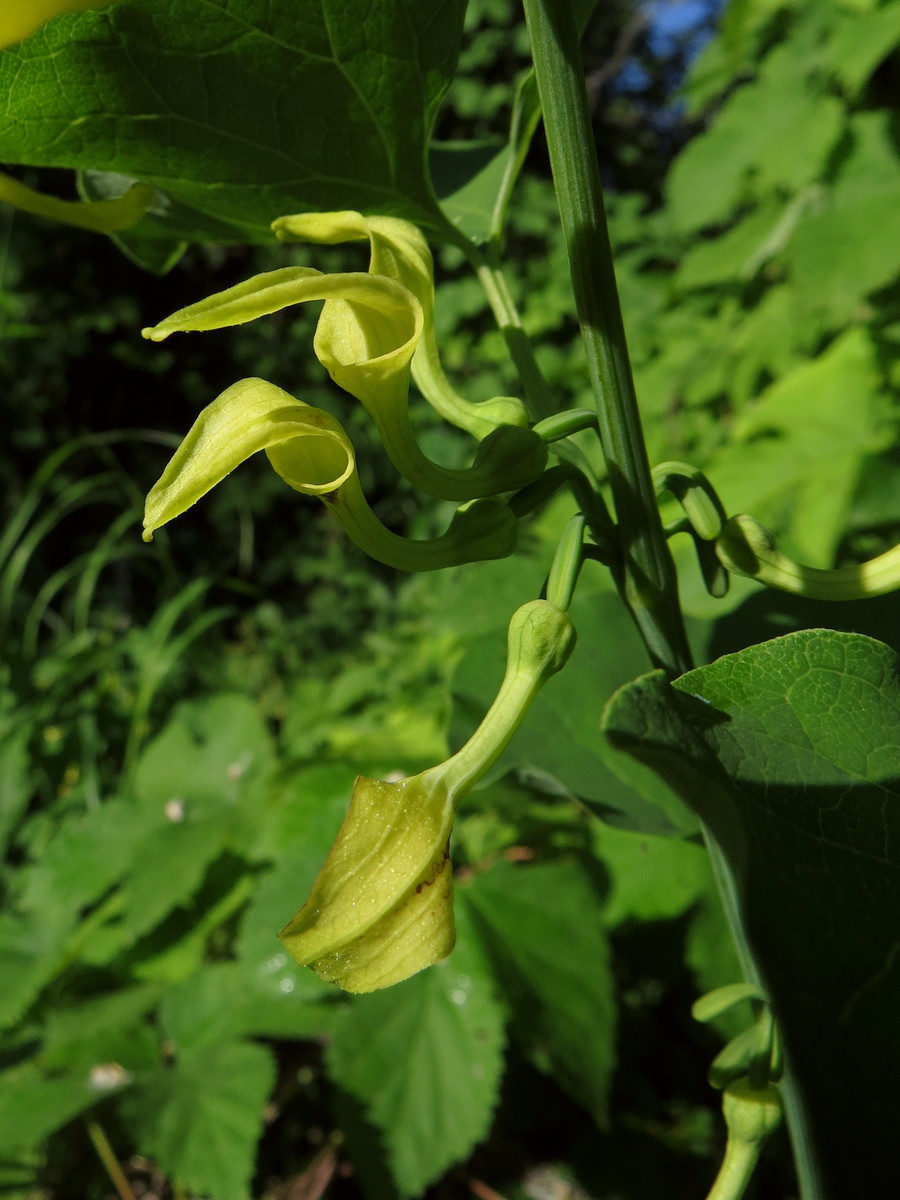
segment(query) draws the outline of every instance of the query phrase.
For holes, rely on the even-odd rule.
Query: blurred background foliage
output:
[[[420,770],[465,737],[497,686],[508,614],[540,589],[566,511],[554,505],[530,523],[516,560],[405,580],[369,562],[257,461],[246,465],[149,547],[137,536],[143,496],[198,410],[240,375],[259,374],[341,417],[356,441],[365,490],[387,525],[416,537],[439,531],[449,514],[399,484],[359,409],[329,384],[310,352],[315,313],[285,313],[241,328],[155,347],[138,334],[173,309],[257,271],[300,260],[326,270],[356,262],[350,250],[194,246],[162,277],[142,272],[106,240],[0,211],[3,532],[0,536],[0,834],[6,851],[0,935],[0,1193],[17,1198],[188,1197],[444,1196],[562,1198],[705,1195],[724,1141],[704,1068],[733,1027],[699,1028],[687,1015],[695,995],[737,975],[696,828],[671,794],[600,743],[596,725],[603,699],[646,666],[599,569],[586,575],[574,612],[580,648],[489,780],[469,799],[456,831],[460,945],[448,962],[387,993],[350,1000],[287,962],[274,935],[301,903],[342,817],[354,774]],[[897,342],[900,338],[900,173],[897,150],[900,1],[615,0],[588,24],[585,58],[629,339],[652,459],[685,458],[708,471],[731,512],[748,511],[775,527],[797,557],[819,567],[868,557],[900,539]],[[538,134],[510,217],[508,271],[544,372],[564,403],[590,403],[544,149]],[[895,598],[831,609],[737,584],[723,602],[705,595],[689,544],[676,546],[693,640],[703,659],[794,628],[824,624],[871,633],[900,648]],[[511,85],[527,66],[527,38],[513,0],[470,0],[459,76],[439,117],[438,138],[504,138]],[[447,372],[473,400],[516,391],[504,346],[457,251],[440,249],[437,322]],[[467,442],[413,403],[425,450],[452,465],[466,461]],[[763,1166],[757,1196],[793,1194],[786,1144],[776,1143]],[[23,179],[52,191],[58,173],[23,169]]]

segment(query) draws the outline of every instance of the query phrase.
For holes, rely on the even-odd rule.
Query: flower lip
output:
[[[154,530],[188,509],[246,459],[260,450],[266,450],[274,468],[294,490],[318,496],[338,490],[356,470],[353,447],[337,419],[300,401],[264,379],[250,378],[234,383],[198,416],[196,422],[146,499],[143,540],[151,541]]]
[[[266,453],[274,469],[289,486],[302,493],[312,495],[325,495],[335,492],[355,470],[355,460],[347,439],[331,429],[323,428],[321,430],[299,431],[286,441],[266,447]],[[316,417],[329,415],[324,413],[306,412],[306,418],[312,425]],[[273,420],[278,420],[278,412],[272,414]],[[295,416],[290,409],[286,417]]]
[[[383,276],[359,276],[375,286],[357,289],[357,296],[347,288],[349,294],[327,299],[314,336],[314,349],[319,360],[330,372],[342,368],[355,368],[370,371],[390,365],[402,370],[410,361],[421,336],[424,320],[422,308],[417,298],[402,284]]]
[[[359,272],[325,274],[312,268],[284,267],[260,274],[175,312],[156,325],[142,329],[142,337],[159,343],[175,332],[206,331],[240,325],[300,303],[321,300],[336,307],[340,314],[335,335],[347,345],[339,355],[335,348],[332,355],[340,366],[358,362],[372,365],[396,355],[402,355],[405,363],[411,358],[422,331],[424,318],[420,302],[414,294],[400,282],[386,276]],[[358,309],[366,310],[365,321],[359,322]],[[359,353],[355,358],[349,357],[351,347]],[[358,332],[359,324],[365,327],[365,334]]]

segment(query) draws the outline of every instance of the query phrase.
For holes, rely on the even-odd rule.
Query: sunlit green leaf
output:
[[[593,833],[593,841],[599,856],[610,873],[610,893],[604,905],[605,919],[610,928],[628,921],[652,921],[669,919],[679,915],[715,891],[706,849],[694,842],[671,837],[659,837],[597,823]]]
[[[123,1106],[135,1140],[145,1154],[152,1155],[170,1178],[193,1192],[223,1200],[246,1200],[254,1165],[256,1145],[262,1126],[264,1107],[276,1076],[271,1052],[261,1046],[236,1041],[202,1046],[151,1073],[139,1075]]]
[[[874,344],[864,329],[850,329],[817,358],[801,364],[768,388],[736,424],[731,442],[716,456],[708,469],[730,514],[747,511],[788,537],[793,553],[813,566],[830,567],[863,460],[889,436],[884,399],[879,395]]]
[[[900,270],[900,165],[886,113],[864,113],[851,122],[852,144],[830,192],[799,226],[787,250],[787,260],[802,303],[810,307],[823,309],[834,322],[851,320],[871,292],[895,280]]]
[[[787,48],[773,51],[766,60],[759,79],[734,91],[709,129],[694,139],[678,158],[668,180],[669,214],[679,231],[694,230],[729,218],[739,203],[774,183],[795,190],[816,178],[840,132],[843,112],[837,101],[819,92],[815,85],[797,76],[794,56]]]
[[[18,42],[27,37],[48,20],[63,13],[72,13],[94,8],[101,8],[117,0],[6,0],[0,19],[0,46],[6,46]]]
[[[336,1029],[327,1053],[330,1071],[337,1084],[363,1103],[367,1117],[380,1131],[395,1184],[403,1196],[416,1196],[451,1164],[465,1156],[487,1132],[497,1093],[502,1063],[503,1011],[494,996],[494,985],[472,934],[461,922],[460,941],[448,960],[390,990],[355,999]]]

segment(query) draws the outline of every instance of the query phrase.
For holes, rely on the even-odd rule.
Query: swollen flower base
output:
[[[566,663],[576,636],[567,614],[546,600],[534,600],[516,611],[509,626],[507,669],[495,701],[471,739],[448,761],[397,783],[358,778],[345,821],[306,902],[279,937],[299,964],[311,966],[320,976],[352,992],[368,992],[393,985],[445,957],[453,947],[455,936],[452,907],[452,868],[449,857],[449,843],[455,807],[502,753],[541,686]]]

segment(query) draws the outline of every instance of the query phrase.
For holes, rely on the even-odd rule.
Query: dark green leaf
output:
[[[91,1088],[87,1071],[77,1076],[66,1076],[49,1079],[34,1065],[30,1063],[0,1074],[0,1155],[7,1155],[33,1147],[74,1117],[98,1101],[102,1093],[96,1089]]]
[[[211,0],[200,8],[189,0],[134,0],[106,11],[57,19],[0,56],[0,87],[7,101],[0,141],[0,161],[115,171],[154,184],[175,200],[236,228],[243,239],[267,238],[270,221],[285,213],[349,208],[400,215],[443,228],[426,174],[426,148],[435,112],[455,68],[464,8],[463,0],[439,0],[434,4],[384,0],[361,7],[330,0],[304,0],[288,6],[263,5],[254,0]]]
[[[606,1120],[609,1089],[615,1057],[616,1008],[608,945],[602,923],[599,893],[578,861],[560,861],[527,866],[497,865],[473,878],[459,893],[473,913],[512,1008],[515,1030],[535,1059],[600,1120]]]
[[[70,1067],[74,1064],[118,1063],[124,1070],[129,1071],[154,1065],[158,1058],[158,1036],[143,1020],[159,999],[160,989],[152,984],[135,987],[127,987],[95,999],[51,1010],[45,1028],[41,1062],[47,1068]]]
[[[478,241],[484,241],[487,237],[496,195],[510,156],[509,148],[492,141],[470,143],[436,143],[431,150],[431,171],[436,193],[447,216],[466,236]]]
[[[738,889],[745,928],[783,1030],[788,1057],[799,1084],[831,1196],[876,1193],[895,1168],[893,1132],[900,1118],[896,1079],[900,1073],[900,1037],[896,1020],[898,988],[896,916],[900,903],[900,660],[887,646],[857,635],[814,630],[789,635],[723,658],[685,676],[670,688],[659,675],[647,676],[619,692],[606,711],[605,724],[611,740],[660,772],[707,821],[729,862]]]
[[[29,784],[27,746],[30,730],[27,725],[13,732],[5,731],[0,750],[0,848],[5,847],[7,837],[27,805],[31,794],[31,788]]]
[[[241,798],[242,792],[267,770],[272,756],[272,742],[259,709],[248,697],[226,693],[179,705],[164,729],[143,751],[135,773],[135,791],[143,808],[162,814],[166,805],[174,801],[182,807],[184,817],[212,814],[233,809]],[[178,818],[170,811],[169,824],[178,824]]]
[[[357,770],[345,763],[323,762],[286,770],[276,777],[255,806],[254,851],[258,858],[276,860],[279,870],[284,870],[283,859],[289,856],[293,864],[293,886],[287,887],[280,901],[289,909],[311,885],[339,829],[348,807]],[[283,925],[294,912],[270,917]],[[292,751],[295,743],[287,733],[284,738]]]
[[[46,913],[6,914],[0,915],[0,979],[4,980],[0,993],[0,1029],[12,1025],[19,1019],[47,982],[55,975],[62,965],[66,943],[74,922],[74,915],[57,908]]]
[[[56,908],[66,911],[74,923],[80,909],[95,902],[127,872],[137,846],[149,823],[145,813],[135,813],[133,807],[119,800],[112,800],[85,814],[75,814],[58,829],[38,862],[23,874],[21,907],[44,915]]]
[[[167,992],[160,1011],[162,1025],[176,1053],[191,1053],[200,1048],[249,1035],[299,1039],[320,1037],[330,1030],[339,997],[335,990],[320,982],[317,991],[319,1003],[310,1000],[296,981],[300,971],[294,964],[281,961],[287,957],[276,949],[262,970],[254,972],[246,964],[222,963],[205,966]]]
[[[272,744],[259,710],[247,697],[225,694],[179,706],[160,735],[144,749],[136,769],[134,788],[143,828],[139,849],[127,877],[121,929],[132,939],[149,931],[176,906],[188,901],[201,884],[207,870],[233,837],[242,852],[252,853],[254,830],[260,823],[259,802],[271,762]],[[122,824],[130,830],[138,824],[135,813]],[[253,819],[243,809],[253,809]]]
[[[140,855],[136,860],[127,880],[122,928],[132,939],[155,927],[173,908],[188,901],[198,888],[210,863],[221,853],[227,822],[221,813],[185,819],[176,823],[171,822],[149,833],[142,841]]]

